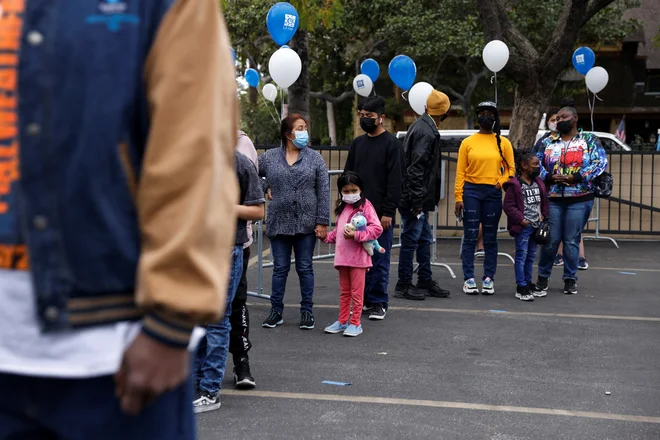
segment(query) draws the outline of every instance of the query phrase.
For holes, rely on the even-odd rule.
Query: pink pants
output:
[[[347,323],[349,319],[351,308],[353,312],[350,323],[359,327],[362,312],[365,282],[367,268],[339,267],[340,295],[339,322],[343,324]]]

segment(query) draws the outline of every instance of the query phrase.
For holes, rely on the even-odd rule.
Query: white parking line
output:
[[[406,311],[465,314],[478,315],[493,315],[504,316],[508,315],[523,316],[550,317],[580,319],[611,320],[633,321],[654,322],[660,322],[660,317],[621,316],[617,315],[601,315],[581,314],[559,313],[527,312],[498,310],[463,309],[453,308],[434,308],[410,307],[390,306],[387,310],[396,311]],[[315,304],[314,309],[338,309],[339,305],[319,305]],[[257,307],[271,307],[271,304],[259,303],[249,303],[250,306]],[[285,304],[285,308],[300,308],[300,304]]]
[[[631,422],[660,424],[660,417],[617,414],[559,409],[512,406],[443,401],[391,398],[364,396],[333,395],[323,394],[277,392],[256,391],[222,390],[222,396],[245,397],[254,397],[333,402],[340,402],[421,407],[457,409],[512,413],[547,415]]]

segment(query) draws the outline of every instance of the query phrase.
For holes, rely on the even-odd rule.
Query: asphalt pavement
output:
[[[298,329],[300,296],[295,269],[290,272],[283,326],[271,330],[260,327],[270,308],[267,300],[251,298],[252,339],[251,364],[258,388],[250,392],[234,390],[231,358],[222,394],[222,407],[218,411],[197,415],[200,440],[223,439],[575,439],[660,439],[660,243],[620,242],[620,250],[608,242],[586,242],[590,268],[579,273],[578,296],[562,294],[561,267],[554,269],[548,297],[526,304],[514,298],[515,286],[512,263],[503,257],[499,258],[495,297],[462,295],[462,274],[458,257],[459,241],[443,240],[438,243],[438,260],[450,264],[458,278],[452,279],[444,268],[433,268],[437,281],[452,292],[451,298],[415,302],[392,298],[388,315],[382,323],[363,320],[364,333],[356,338],[323,334],[323,327],[337,319],[338,307],[338,278],[331,261],[315,262],[315,330],[305,331]],[[393,252],[390,294],[396,285],[398,252]],[[512,240],[501,240],[501,251],[514,253]],[[256,265],[248,271],[250,288],[256,285]],[[264,271],[264,292],[269,292],[271,269]]]

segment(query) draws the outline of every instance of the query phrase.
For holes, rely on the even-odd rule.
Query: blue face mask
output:
[[[293,144],[300,149],[301,149],[307,146],[309,141],[309,136],[307,131],[298,131],[294,132],[295,136],[295,140],[292,140]]]

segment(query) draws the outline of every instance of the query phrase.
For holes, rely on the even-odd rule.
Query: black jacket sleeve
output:
[[[355,146],[356,142],[357,141],[353,140],[350,147],[349,151],[348,156],[345,163],[344,172],[350,171],[354,171],[355,169],[354,159],[355,151]]]
[[[402,147],[399,140],[394,137],[392,137],[388,145],[387,152],[387,191],[385,199],[383,202],[383,215],[389,217],[394,217],[401,198],[402,172]]]
[[[435,139],[421,131],[415,139],[411,139],[410,146],[409,162],[406,169],[407,181],[407,188],[409,192],[413,209],[418,208],[422,208],[427,191],[427,187],[425,183],[425,174],[428,170]]]

